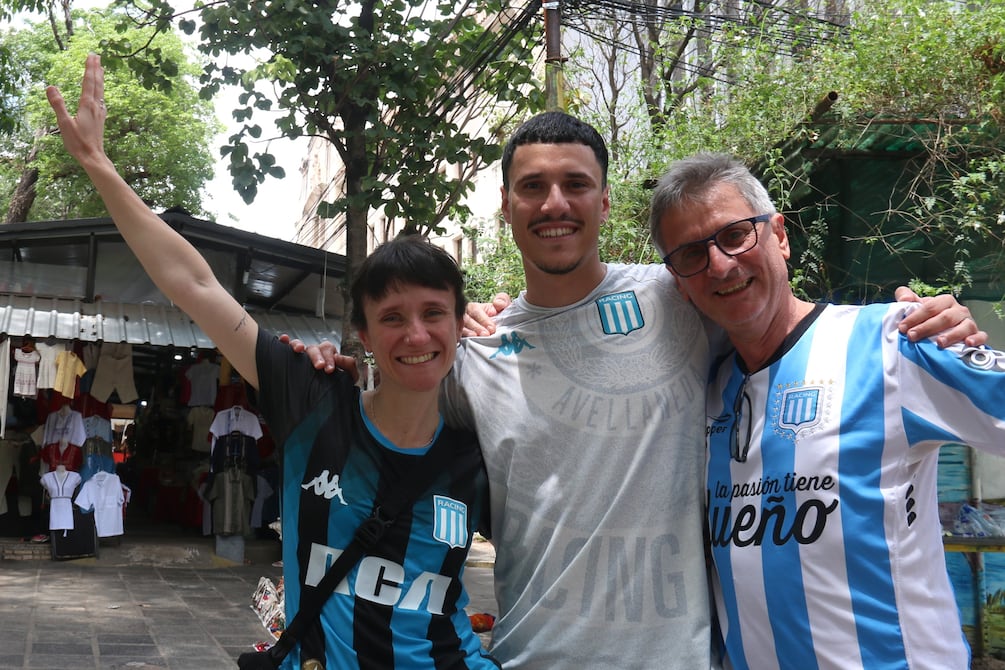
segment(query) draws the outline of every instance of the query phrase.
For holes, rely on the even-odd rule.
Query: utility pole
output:
[[[546,105],[548,111],[566,111],[566,105],[564,96],[563,65],[565,59],[561,54],[561,44],[560,27],[561,13],[559,0],[545,0],[543,7],[545,15],[545,31],[546,53],[545,63]]]

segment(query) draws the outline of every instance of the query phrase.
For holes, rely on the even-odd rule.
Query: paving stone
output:
[[[120,544],[101,548],[100,556],[53,562],[46,548],[43,558],[20,560],[0,559],[0,626],[6,644],[0,652],[0,670],[211,670],[236,667],[236,658],[258,642],[272,639],[250,605],[262,576],[278,582],[282,570],[271,563],[279,558],[279,543],[249,539],[244,549],[252,564],[229,562],[213,555],[213,538],[155,535],[130,538],[128,529]],[[472,600],[468,610],[494,612],[490,561],[485,568],[481,559],[464,574]],[[13,543],[0,541],[0,548]]]

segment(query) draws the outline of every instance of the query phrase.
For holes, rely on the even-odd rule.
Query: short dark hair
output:
[[[352,302],[351,323],[358,330],[365,329],[367,324],[363,307],[365,299],[379,300],[395,288],[412,285],[441,290],[452,290],[455,297],[455,317],[463,319],[467,302],[464,292],[464,279],[454,259],[446,251],[434,245],[421,235],[411,234],[399,236],[378,246],[364,261],[350,289]]]
[[[519,126],[504,147],[502,158],[503,187],[509,189],[509,170],[517,147],[526,144],[566,144],[573,143],[586,145],[591,148],[600,166],[602,174],[602,186],[606,186],[609,160],[605,141],[594,127],[575,117],[564,112],[552,111],[536,115]]]

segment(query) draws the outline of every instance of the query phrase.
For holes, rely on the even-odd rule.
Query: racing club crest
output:
[[[776,425],[780,431],[791,431],[793,440],[800,433],[811,430],[821,423],[825,411],[826,399],[824,386],[795,386],[780,391],[777,404]]]
[[[452,547],[466,547],[468,540],[468,517],[466,504],[445,496],[433,495],[434,516],[433,538]]]
[[[625,335],[644,326],[644,320],[635,291],[629,291],[603,296],[596,301],[604,334],[621,334]]]

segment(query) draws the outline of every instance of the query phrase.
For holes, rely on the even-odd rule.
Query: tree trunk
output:
[[[348,102],[342,116],[344,127],[347,134],[345,164],[346,195],[348,203],[346,211],[346,273],[343,291],[345,310],[340,354],[354,356],[363,371],[364,348],[350,322],[349,317],[352,306],[350,287],[367,255],[368,205],[362,204],[363,182],[370,168],[367,151],[366,129],[367,121],[376,118],[378,92],[372,85],[371,67],[364,63],[359,66],[358,80],[363,85],[357,101]],[[365,0],[361,5],[359,23],[361,30],[373,40],[375,0]]]
[[[25,222],[36,197],[36,184],[40,173],[36,167],[28,167],[24,171],[12,195],[9,208],[4,221],[5,224],[21,223]],[[29,165],[33,162],[36,152],[33,151]]]
[[[35,130],[33,146],[24,160],[24,169],[20,179],[12,194],[8,211],[4,220],[4,224],[22,223],[26,221],[31,208],[36,198],[36,186],[40,172],[34,165],[39,153],[39,140],[49,132],[48,128]]]
[[[362,191],[362,182],[366,172],[365,124],[359,116],[358,132],[351,133],[347,145],[348,159],[345,166],[346,194],[349,202],[346,211],[346,259],[347,267],[343,292],[345,311],[343,322],[341,353],[356,358],[358,363],[362,362],[365,350],[349,320],[352,303],[350,293],[350,285],[359,274],[359,270],[367,255],[367,228],[368,208],[359,204]],[[354,120],[346,119],[346,131],[357,125]]]

